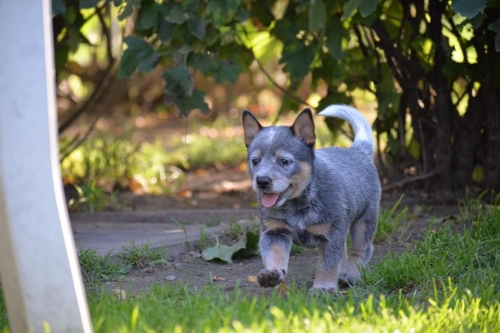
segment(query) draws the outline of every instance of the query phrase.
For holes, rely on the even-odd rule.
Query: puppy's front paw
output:
[[[261,287],[274,287],[284,281],[285,275],[285,271],[273,270],[264,269],[259,272],[259,273],[257,277],[259,283]]]

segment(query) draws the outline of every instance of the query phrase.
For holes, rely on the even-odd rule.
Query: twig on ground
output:
[[[412,177],[406,178],[400,181],[398,181],[394,183],[386,185],[382,187],[382,191],[387,191],[396,188],[401,187],[406,184],[408,183],[426,179],[434,176],[437,174],[437,170],[434,170],[434,171],[422,174]]]

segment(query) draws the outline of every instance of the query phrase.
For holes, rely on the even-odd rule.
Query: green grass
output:
[[[131,266],[128,264],[121,262],[111,260],[111,253],[109,253],[104,256],[99,256],[96,250],[92,249],[83,249],[79,247],[79,253],[78,257],[80,265],[83,281],[87,291],[92,292],[97,291],[102,283],[118,279],[126,274],[130,270]]]
[[[168,143],[169,151],[174,153],[181,154],[185,156],[187,168],[193,170],[201,168],[205,168],[217,165],[238,165],[246,160],[246,150],[243,141],[243,137],[219,138],[213,138],[199,134],[190,134],[186,136],[179,136],[175,137]]]
[[[369,271],[364,271],[363,280],[346,293],[338,293],[309,297],[307,290],[288,281],[288,291],[281,297],[276,290],[271,296],[250,294],[242,287],[236,287],[234,291],[228,293],[207,279],[207,285],[197,290],[183,283],[155,285],[151,290],[135,293],[128,293],[124,300],[111,291],[90,292],[88,298],[95,332],[334,332],[500,332],[500,288],[497,280],[500,275],[500,211],[498,205],[484,206],[470,204],[467,214],[474,219],[452,223],[465,223],[465,232],[456,232],[457,225],[433,226],[406,253],[389,255]],[[6,325],[6,319],[0,315],[0,328]]]
[[[133,241],[129,241],[130,246],[123,246],[123,253],[120,254],[120,256],[126,263],[130,265],[134,265],[140,267],[152,266],[167,263],[166,257],[167,257],[167,248],[158,248],[152,249],[148,240],[146,244],[142,245],[143,246],[137,244]]]
[[[87,183],[89,184],[74,185],[77,195],[75,198],[71,198],[68,202],[68,208],[70,211],[87,212],[96,212],[105,210],[106,208],[115,207],[118,205],[118,202],[115,191],[109,192],[105,191],[94,183]]]
[[[169,193],[176,190],[182,184],[183,172],[175,166],[186,164],[184,157],[172,152],[166,152],[159,143],[154,144],[146,143],[136,144],[126,139],[118,139],[107,136],[90,139],[75,150],[62,162],[61,166],[63,179],[67,182],[73,182],[77,184],[86,184],[90,183],[97,184],[102,188],[127,187],[133,183],[148,193]]]
[[[150,291],[128,296],[126,300],[118,300],[115,295],[109,294],[89,298],[92,316],[96,332],[310,332],[340,331],[345,332],[454,332],[491,332],[500,330],[500,311],[498,279],[500,275],[500,212],[497,208],[484,211],[476,211],[474,224],[463,233],[454,232],[452,226],[429,229],[420,241],[406,253],[388,256],[370,271],[364,272],[364,281],[347,292],[308,298],[307,290],[295,287],[291,282],[285,296],[280,297],[276,291],[272,296],[251,296],[241,287],[228,294],[209,282],[200,291],[194,291],[185,285],[170,285],[154,286]]]
[[[375,240],[377,242],[383,242],[387,241],[400,229],[401,223],[407,214],[408,210],[406,206],[398,211],[399,206],[403,198],[403,194],[394,205],[389,209],[381,209],[379,214],[379,218]]]

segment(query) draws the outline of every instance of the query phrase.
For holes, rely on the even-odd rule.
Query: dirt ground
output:
[[[233,264],[227,264],[208,262],[201,258],[199,249],[192,248],[190,252],[176,257],[167,264],[143,268],[134,268],[119,281],[106,283],[106,288],[113,290],[123,290],[127,293],[148,289],[154,284],[177,283],[190,283],[196,290],[207,284],[222,285],[225,291],[230,292],[238,285],[242,288],[256,294],[272,292],[269,290],[262,290],[254,279],[262,267],[261,259],[257,257],[237,261]],[[135,196],[130,193],[120,194],[120,207],[124,210],[151,210],[181,208],[193,210],[200,208],[231,208],[235,209],[256,207],[255,196],[251,189],[246,172],[237,168],[230,168],[222,170],[210,170],[188,174],[182,191],[185,195],[165,196]],[[446,219],[456,220],[459,213],[457,205],[431,205],[434,201],[421,194],[406,194],[400,207],[408,206],[408,212],[400,229],[388,240],[383,243],[376,243],[374,254],[369,265],[373,267],[391,252],[397,255],[407,250],[425,232],[434,216],[433,228],[443,227]],[[306,286],[308,289],[312,284],[315,270],[316,250],[308,250],[303,253],[291,256],[287,280],[287,284],[295,280],[298,287]],[[381,206],[386,208],[392,206],[402,193],[384,194]],[[460,223],[456,223],[458,229]]]

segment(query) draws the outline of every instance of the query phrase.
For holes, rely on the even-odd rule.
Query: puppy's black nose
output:
[[[266,176],[261,176],[256,178],[256,182],[259,188],[263,189],[267,188],[271,185],[272,181],[270,177]]]

